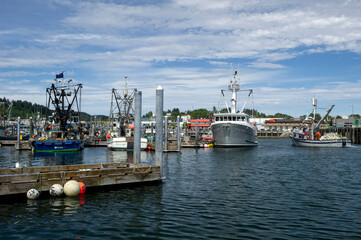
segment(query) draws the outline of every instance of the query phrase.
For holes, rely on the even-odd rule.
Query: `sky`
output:
[[[171,1],[135,0],[130,1],[92,0],[0,0],[0,98],[26,101],[46,105],[46,90],[54,81],[55,74],[64,71],[65,78],[72,78],[74,83],[82,83],[81,110],[90,114],[109,114],[112,88],[121,89],[126,75],[129,87],[142,91],[142,114],[155,110],[156,89],[160,84],[164,89],[164,110],[176,108],[183,111],[205,108],[209,110],[220,109],[226,106],[221,95],[221,89],[226,89],[236,70],[242,89],[253,89],[254,93],[247,103],[246,108],[253,108],[267,114],[284,113],[296,117],[307,114],[312,110],[311,98],[317,97],[320,114],[333,104],[332,116],[340,115],[361,114],[361,0],[321,0],[317,1],[269,0],[175,0]],[[246,92],[239,92],[238,97],[238,110],[246,99]]]

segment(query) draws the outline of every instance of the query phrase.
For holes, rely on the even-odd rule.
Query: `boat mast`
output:
[[[317,104],[317,100],[316,98],[312,98],[313,112],[313,119],[311,127],[311,139],[314,140],[314,128],[315,130],[314,126],[316,119],[316,112]]]
[[[322,117],[318,123],[315,128],[315,130],[317,130],[322,122],[329,114],[335,105],[331,105],[331,106],[326,112],[323,117]]]
[[[228,89],[232,91],[231,108],[231,113],[236,113],[237,97],[237,92],[238,92],[240,88],[239,84],[236,79],[237,71],[235,71],[234,76],[234,81],[231,80],[229,86],[228,84]]]

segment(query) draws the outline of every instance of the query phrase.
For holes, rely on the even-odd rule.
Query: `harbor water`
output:
[[[103,190],[87,193],[83,196],[74,198],[27,200],[20,200],[12,202],[0,202],[0,239],[74,239],[78,238],[93,239],[346,239],[361,238],[361,147],[320,149],[292,147],[290,139],[259,139],[259,147],[236,149],[182,149],[181,153],[164,153],[163,173],[166,178],[161,184]],[[16,162],[29,166],[79,164],[133,161],[132,153],[110,151],[105,148],[87,148],[83,151],[74,153],[33,154],[29,151],[17,151],[12,148],[0,148],[0,168],[13,167]],[[141,153],[142,163],[154,164],[155,154],[150,152]]]

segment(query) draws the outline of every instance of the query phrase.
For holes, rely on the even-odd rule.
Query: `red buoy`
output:
[[[86,189],[86,187],[84,183],[82,182],[78,182],[79,186],[80,186],[80,190],[79,194],[85,193]]]

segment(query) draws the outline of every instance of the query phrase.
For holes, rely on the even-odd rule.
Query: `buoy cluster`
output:
[[[58,184],[53,184],[49,189],[49,193],[51,197],[62,197],[64,193],[66,196],[73,197],[85,193],[86,189],[86,187],[84,183],[73,180],[70,180],[64,184],[64,188],[62,185]],[[27,193],[27,198],[30,199],[37,199],[40,195],[39,191],[35,189],[30,189]]]

